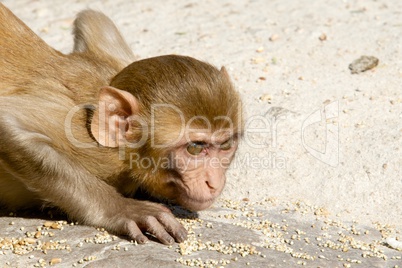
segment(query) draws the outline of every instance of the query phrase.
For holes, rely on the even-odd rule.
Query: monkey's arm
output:
[[[87,171],[81,166],[80,161],[75,159],[67,152],[63,152],[55,147],[55,141],[47,135],[41,133],[32,128],[29,124],[21,121],[22,115],[17,118],[6,111],[0,109],[1,114],[0,119],[0,166],[11,174],[36,196],[43,201],[60,208],[73,218],[86,224],[103,227],[107,230],[126,235],[140,243],[144,243],[149,239],[142,233],[145,231],[151,233],[164,244],[171,244],[175,241],[182,242],[186,236],[186,231],[167,208],[155,203],[130,199],[123,197],[114,188]],[[0,177],[0,184],[7,185],[7,177]]]
[[[74,23],[74,52],[89,53],[100,59],[107,59],[115,61],[119,64],[121,69],[133,62],[136,58],[113,22],[106,16],[102,13],[91,10],[86,10],[79,13]]]

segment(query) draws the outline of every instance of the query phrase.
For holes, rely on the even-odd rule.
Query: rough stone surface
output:
[[[401,264],[402,253],[388,247],[383,238],[396,233],[395,228],[378,224],[371,228],[354,221],[343,221],[336,217],[331,217],[325,209],[301,202],[279,204],[275,199],[268,199],[260,202],[221,200],[213,208],[198,215],[184,212],[178,208],[172,208],[189,231],[189,239],[184,243],[167,246],[152,241],[144,245],[138,245],[121,237],[114,236],[102,230],[90,227],[70,224],[62,220],[65,216],[59,215],[52,219],[46,214],[39,215],[43,219],[29,219],[30,214],[4,216],[0,218],[0,259],[4,267],[24,267],[49,266],[53,259],[60,258],[61,262],[57,266],[64,267],[182,267],[188,266],[205,267],[315,267],[394,267]],[[34,236],[39,229],[42,235],[38,239]],[[60,223],[59,227],[54,229],[54,223]]]
[[[63,230],[52,229],[53,237],[43,234],[38,238],[28,238],[26,232],[34,232],[48,220],[44,215],[19,213],[11,218],[6,210],[0,220],[0,267],[20,267],[49,266],[50,261],[60,258],[62,262],[55,267],[179,267],[187,260],[200,261],[206,267],[209,260],[221,262],[210,266],[249,267],[385,267],[402,267],[401,252],[386,246],[385,239],[392,236],[402,240],[402,178],[401,174],[402,116],[402,101],[400,88],[402,84],[401,38],[402,2],[397,0],[266,1],[262,0],[216,1],[162,0],[148,1],[103,0],[99,1],[80,0],[64,1],[2,0],[7,6],[49,44],[66,54],[72,50],[71,29],[75,14],[86,7],[103,11],[116,22],[134,52],[141,58],[173,53],[189,55],[218,65],[225,65],[244,101],[247,129],[235,161],[230,169],[223,201],[199,215],[200,221],[192,222],[195,233],[204,244],[210,241],[209,247],[184,255],[180,255],[180,245],[176,244],[170,248],[154,242],[138,247],[121,237],[104,244],[89,243],[102,232],[91,227],[63,225]],[[372,55],[380,60],[374,69],[351,75],[348,65],[362,55]],[[221,239],[221,247],[240,242],[255,254],[242,257],[239,253],[224,254],[217,245]],[[33,242],[32,247],[53,241],[33,251],[15,253],[6,247],[13,237],[24,241],[14,242],[14,246]],[[238,201],[240,208],[230,205],[225,200]],[[258,213],[244,216],[252,208]],[[241,226],[247,223],[254,226],[250,229]],[[257,226],[264,219],[267,227]],[[56,245],[60,250],[50,249]],[[62,216],[56,220],[67,220]]]

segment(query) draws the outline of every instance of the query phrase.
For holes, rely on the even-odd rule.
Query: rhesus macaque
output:
[[[170,55],[135,61],[135,57],[111,20],[101,13],[89,10],[80,12],[74,24],[75,45],[72,54],[66,55],[51,48],[5,7],[0,5],[0,203],[12,209],[49,205],[60,208],[72,218],[88,225],[103,227],[112,232],[126,235],[140,243],[149,240],[145,233],[149,233],[165,244],[184,241],[187,232],[166,206],[156,203],[132,198],[137,191],[141,190],[158,199],[174,202],[190,210],[196,211],[208,208],[219,195],[225,185],[225,173],[235,153],[242,130],[240,100],[224,68],[220,70],[208,64],[189,57]]]

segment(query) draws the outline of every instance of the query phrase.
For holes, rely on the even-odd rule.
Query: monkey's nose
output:
[[[206,182],[207,186],[211,189],[215,189],[214,188],[208,180],[206,180]]]
[[[216,185],[215,187],[209,180],[208,180],[204,181],[206,182],[208,188],[212,195],[213,194],[217,191]]]

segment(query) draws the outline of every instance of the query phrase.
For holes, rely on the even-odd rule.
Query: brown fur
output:
[[[201,136],[210,146],[204,155],[206,164],[210,156],[232,159],[236,148],[220,152],[219,145],[229,138],[235,139],[241,135],[242,128],[239,96],[235,91],[224,68],[220,71],[211,65],[188,57],[171,55],[142,60],[128,65],[135,57],[113,23],[104,14],[88,10],[79,14],[74,24],[75,44],[73,54],[65,55],[53,49],[46,44],[6,8],[0,3],[0,75],[0,173],[0,202],[12,208],[26,207],[46,203],[61,208],[70,216],[87,224],[101,226],[118,233],[123,233],[140,242],[147,240],[141,231],[148,230],[164,243],[184,240],[186,232],[166,208],[154,203],[126,198],[133,195],[140,187],[158,198],[171,200],[191,209],[201,209],[209,206],[222,189],[225,181],[224,174],[227,167],[199,169],[186,151],[188,139],[173,143],[183,126],[181,121],[169,110],[155,113],[153,122],[151,108],[153,104],[172,104],[184,114],[185,123],[197,116],[202,116],[213,124],[207,136]],[[155,166],[133,168],[129,164],[133,153],[144,159],[169,159],[172,163],[163,168]],[[154,130],[156,135],[149,137],[141,148],[130,148],[145,132],[150,133]],[[206,126],[202,120],[195,120],[191,128],[201,133]],[[224,136],[217,138],[216,148],[211,134],[224,129],[231,129]],[[134,118],[139,118],[146,123],[147,129],[140,128]],[[224,120],[214,120],[220,116],[225,116],[235,123],[234,127]],[[188,170],[183,167],[184,159],[189,159],[193,167]],[[107,106],[106,114],[101,113],[102,104]],[[156,149],[152,143],[167,145]],[[106,129],[102,128],[102,123],[107,123]],[[174,159],[179,159],[176,164],[172,164]]]

